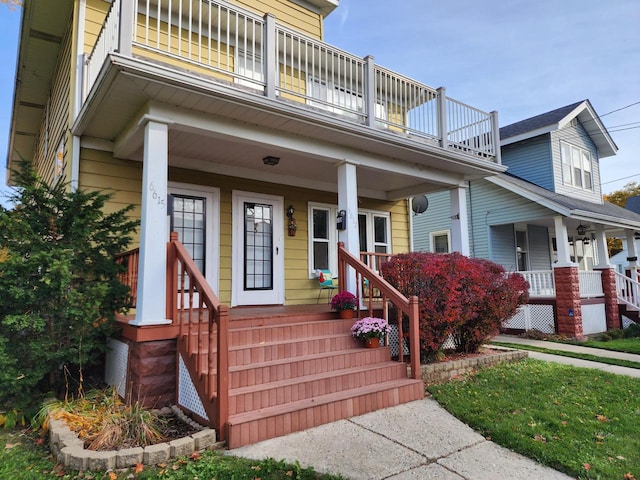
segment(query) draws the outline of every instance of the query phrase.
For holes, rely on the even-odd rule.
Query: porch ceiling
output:
[[[337,192],[335,165],[348,159],[358,165],[359,194],[376,198],[393,199],[434,191],[460,184],[468,179],[488,176],[504,170],[502,166],[465,154],[446,150],[429,140],[387,130],[373,129],[299,103],[268,99],[252,90],[241,91],[237,85],[227,84],[186,73],[179,75],[175,70],[158,65],[113,55],[106,63],[73,129],[74,134],[82,136],[84,140],[93,138],[110,143],[116,156],[138,161],[143,159],[143,131],[137,124],[145,113],[170,120],[169,165],[211,172]],[[277,166],[263,166],[262,158],[269,155],[281,158]]]

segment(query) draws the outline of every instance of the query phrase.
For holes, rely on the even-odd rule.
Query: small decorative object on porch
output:
[[[352,334],[355,339],[363,340],[364,343],[367,348],[377,348],[381,339],[385,337],[389,333],[390,329],[388,323],[385,319],[376,317],[365,317],[355,322],[351,329]]]
[[[356,308],[357,302],[357,298],[351,293],[347,291],[344,291],[339,293],[332,297],[331,305],[332,310],[337,310],[340,314],[341,318],[352,318],[354,309]]]

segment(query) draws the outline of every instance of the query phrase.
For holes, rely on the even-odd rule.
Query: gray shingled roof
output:
[[[586,100],[582,100],[573,104],[562,107],[555,110],[538,115],[509,125],[504,127],[500,128],[500,137],[502,140],[547,126],[557,123],[564,118],[582,103]]]
[[[553,192],[513,175],[508,173],[500,173],[497,177],[513,185],[519,189],[531,192],[532,196],[536,196],[541,197],[557,205],[562,209],[567,209],[573,211],[578,211],[582,214],[592,214],[595,216],[606,216],[619,219],[625,222],[629,222],[640,226],[640,214],[613,204],[608,202],[601,204],[591,202],[571,197]],[[491,180],[490,176],[487,180]]]

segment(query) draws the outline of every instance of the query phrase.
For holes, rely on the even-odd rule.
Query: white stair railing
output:
[[[633,309],[640,310],[640,282],[632,279],[616,271],[615,274],[617,295],[619,301],[627,305]]]

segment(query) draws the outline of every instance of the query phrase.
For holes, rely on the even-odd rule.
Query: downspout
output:
[[[77,6],[75,30],[75,67],[73,100],[72,113],[72,124],[77,119],[84,99],[83,94],[85,57],[84,52],[84,31],[86,16],[86,0],[80,0]],[[81,137],[72,134],[71,179],[70,185],[73,191],[77,190],[79,186],[79,172],[81,141]]]
[[[407,209],[409,221],[408,220],[409,230],[409,251],[412,252],[414,251],[414,245],[413,222],[413,218],[412,199],[410,196],[407,200]]]
[[[475,248],[474,225],[474,218],[473,214],[472,199],[471,182],[469,179],[467,182],[468,185],[469,203],[470,230],[471,241],[470,250],[470,257],[473,258],[475,257]]]

